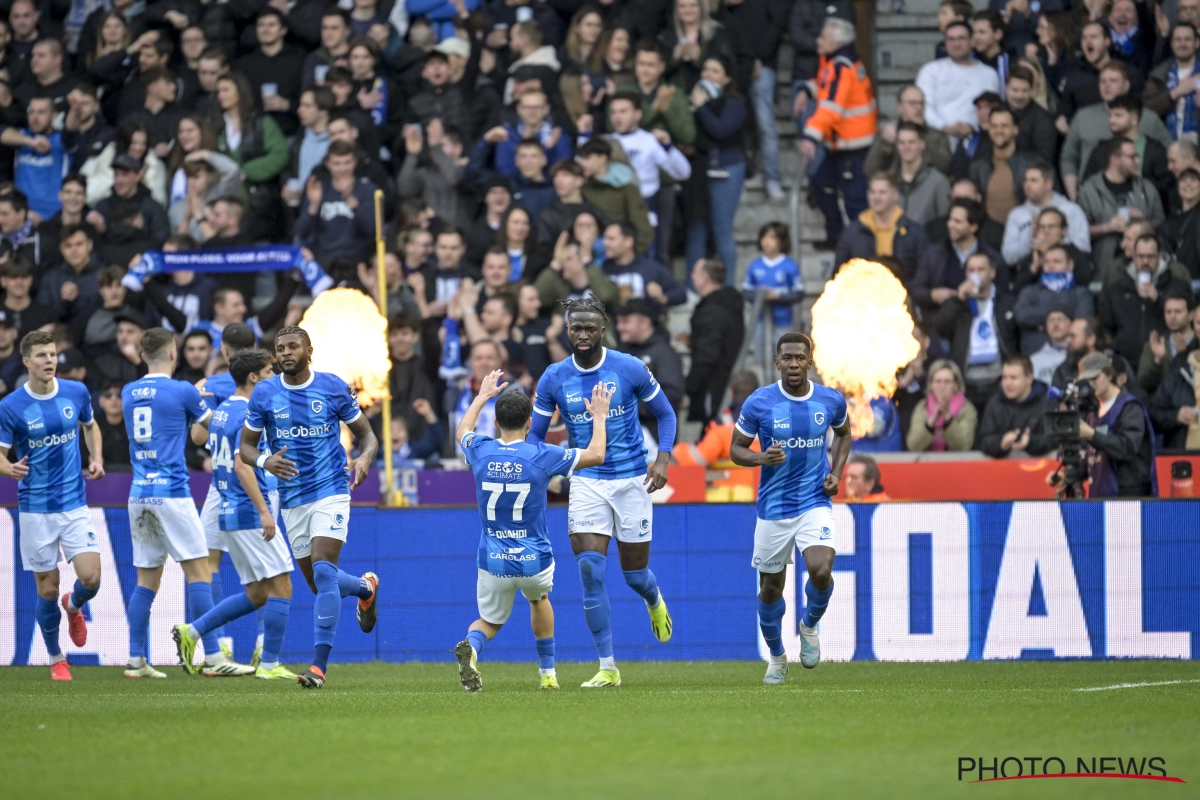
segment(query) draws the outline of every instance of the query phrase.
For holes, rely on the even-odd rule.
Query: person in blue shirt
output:
[[[87,630],[82,607],[98,593],[101,580],[101,558],[99,544],[86,499],[77,433],[81,426],[89,453],[87,477],[95,480],[104,477],[101,432],[94,419],[88,390],[82,383],[55,378],[58,361],[54,336],[35,330],[24,337],[19,348],[30,379],[25,385],[0,401],[0,475],[18,480],[20,554],[23,568],[34,573],[38,594],[35,613],[51,662],[51,680],[73,680],[59,644],[60,606],[67,612],[71,640],[77,647],[86,644]],[[73,565],[77,578],[72,591],[59,597],[60,574],[58,568],[60,548],[67,561]],[[6,457],[13,448],[19,458],[14,464]]]
[[[193,439],[206,433],[213,466],[213,482],[219,492],[218,533],[231,557],[246,592],[221,600],[209,613],[191,623],[176,624],[172,631],[182,664],[191,665],[197,642],[207,633],[243,616],[264,608],[265,638],[255,676],[262,679],[298,679],[279,662],[292,596],[290,576],[293,565],[287,542],[276,526],[274,510],[269,506],[266,472],[239,459],[241,436],[254,386],[273,377],[270,355],[263,350],[244,349],[232,356],[228,368],[236,387],[233,395],[219,405],[208,420],[192,426]]]
[[[759,625],[770,654],[764,684],[784,684],[789,664],[782,640],[782,619],[787,606],[783,596],[787,565],[793,562],[794,549],[800,548],[810,577],[805,585],[806,611],[799,628],[801,639],[800,661],[805,668],[814,668],[821,658],[817,625],[833,595],[834,527],[831,498],[836,493],[850,452],[851,434],[846,401],[838,391],[811,382],[807,376],[813,363],[813,344],[807,335],[793,332],[782,335],[777,342],[775,363],[782,379],[755,391],[743,405],[732,436],[731,460],[740,466],[761,468],[752,566],[759,571]],[[826,439],[832,430],[832,468],[826,453]],[[756,436],[762,452],[749,450]]]
[[[486,642],[493,638],[509,618],[517,589],[529,600],[540,669],[540,689],[559,689],[554,666],[554,618],[548,595],[553,585],[554,563],[546,520],[547,488],[553,477],[570,477],[576,469],[598,467],[605,461],[606,422],[611,394],[603,382],[597,382],[583,408],[592,416],[592,437],[585,450],[526,442],[531,426],[532,406],[526,395],[516,392],[503,393],[508,383],[499,384],[504,372],[497,370],[488,374],[455,433],[474,475],[482,530],[478,550],[477,600],[480,617],[468,628],[468,637],[458,643],[455,650],[462,686],[468,691],[478,691],[483,687],[476,661]],[[481,410],[494,397],[499,439],[473,432]]]
[[[651,495],[667,483],[667,467],[676,432],[676,415],[648,366],[635,357],[602,347],[606,317],[602,302],[591,296],[566,303],[567,333],[574,356],[548,367],[538,384],[530,442],[542,443],[556,408],[563,415],[571,447],[587,447],[594,423],[585,401],[596,385],[602,383],[613,396],[606,420],[608,444],[604,463],[581,471],[570,486],[568,527],[582,582],[584,611],[601,662],[598,674],[582,686],[589,688],[620,686],[621,680],[613,654],[609,599],[605,585],[606,557],[610,540],[615,536],[625,582],[645,600],[654,636],[661,642],[670,641],[673,623],[649,562],[653,514]],[[659,451],[654,465],[649,467],[638,412],[643,401],[657,419]]]
[[[133,551],[133,562],[138,571],[137,584],[126,607],[130,630],[130,669],[139,669],[146,664],[147,634],[151,609],[168,555],[180,564],[186,578],[188,610],[193,619],[200,618],[214,607],[206,541],[191,491],[184,449],[191,424],[205,421],[211,414],[197,389],[189,383],[171,379],[178,359],[174,335],[163,328],[151,328],[142,334],[140,344],[148,375],[123,387],[122,403],[133,474],[128,505]],[[214,633],[204,637],[204,675],[212,677],[229,677],[253,674],[254,668],[238,664],[221,652]],[[191,663],[182,665],[185,673],[193,673]]]
[[[769,307],[774,330],[784,332],[791,330],[793,325],[793,305],[804,299],[804,282],[798,265],[788,254],[790,247],[790,234],[786,223],[771,222],[762,226],[758,235],[758,246],[762,255],[749,264],[742,288],[743,295],[752,303],[759,292],[764,293],[764,317]],[[764,350],[763,329],[760,322],[755,342]]]
[[[282,328],[274,338],[275,356],[283,373],[258,384],[252,394],[242,435],[239,457],[249,465],[264,468],[279,479],[282,514],[295,558],[316,597],[314,605],[314,663],[297,678],[303,688],[323,688],[340,612],[341,597],[358,597],[357,619],[364,633],[373,630],[377,617],[378,576],[371,571],[358,578],[339,569],[337,563],[347,537],[350,507],[350,491],[365,480],[379,444],[350,387],[336,375],[311,370],[313,346],[306,330],[293,326]],[[359,443],[360,455],[349,463],[340,439],[340,423],[345,423]],[[259,454],[259,442],[265,432],[269,451]]]
[[[56,114],[53,97],[45,94],[35,94],[27,104],[27,128],[7,127],[0,130],[0,144],[17,149],[14,165],[14,184],[28,199],[29,208],[44,220],[49,220],[62,209],[58,195],[64,178],[70,172],[72,151],[76,144],[79,119],[78,109],[73,105],[65,120],[65,131],[54,131],[53,124]]]

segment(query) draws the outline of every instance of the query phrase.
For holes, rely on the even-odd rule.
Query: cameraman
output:
[[[1088,382],[1094,391],[1099,405],[1099,411],[1088,415],[1087,420],[1080,423],[1080,438],[1090,444],[1094,452],[1090,468],[1091,486],[1088,497],[1144,497],[1157,495],[1153,466],[1154,455],[1153,430],[1145,406],[1133,394],[1117,385],[1115,371],[1109,357],[1099,352],[1083,357],[1079,365],[1079,380]]]

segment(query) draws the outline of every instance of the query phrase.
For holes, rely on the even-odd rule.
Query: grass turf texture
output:
[[[358,796],[599,797],[605,798],[795,796],[842,798],[873,797],[1200,797],[1200,682],[1082,693],[1077,688],[1149,681],[1200,681],[1200,666],[1193,662],[1047,662],[934,664],[826,663],[810,672],[794,664],[785,687],[762,687],[763,663],[624,663],[622,688],[590,691],[578,687],[596,671],[593,664],[559,664],[559,692],[537,692],[537,666],[481,662],[484,692],[469,695],[460,688],[454,664],[332,665],[326,689],[306,692],[290,682],[190,677],[170,666],[167,680],[126,680],[119,668],[75,667],[71,684],[51,684],[48,668],[0,668],[0,784],[6,797],[32,797],[50,792],[59,797],[211,796],[333,798]],[[1135,780],[1069,779],[975,784],[957,781],[958,757],[1059,756],[1073,773],[1076,756],[1164,757],[1167,774],[1185,778],[1187,785]]]

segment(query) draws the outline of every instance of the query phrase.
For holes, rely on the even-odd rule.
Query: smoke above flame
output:
[[[304,314],[301,325],[309,334],[314,347],[312,369],[336,374],[357,390],[360,405],[367,406],[388,396],[390,363],[387,339],[387,321],[379,312],[377,305],[368,296],[354,289],[336,288],[321,292]]]
[[[853,435],[857,438],[870,433],[874,425],[874,415],[869,404],[872,399],[892,396],[897,388],[895,374],[918,355],[920,346],[912,334],[914,323],[906,305],[906,290],[893,273],[881,264],[855,258],[842,266],[834,280],[828,283],[812,309],[813,322],[812,333],[817,368],[824,382],[846,395]]]

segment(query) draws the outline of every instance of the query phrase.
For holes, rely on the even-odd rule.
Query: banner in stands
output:
[[[1193,658],[1200,641],[1200,503],[1184,501],[1031,503],[901,503],[836,507],[835,593],[822,625],[823,658],[831,660],[933,661],[1064,658]],[[359,632],[351,600],[345,600],[333,655],[335,660],[444,661],[475,617],[477,518],[475,509],[383,510],[355,507],[341,566],[355,575],[372,569],[381,576],[379,623],[370,636]],[[643,601],[623,584],[619,569],[609,570],[616,658],[623,661],[759,659],[767,655],[756,623],[756,576],[749,563],[756,510],[750,505],[680,505],[655,508],[652,564],[674,617],[674,639],[664,646],[653,639]],[[90,630],[86,647],[74,648],[63,629],[61,644],[73,664],[124,664],[129,646],[124,607],[136,583],[127,515],[123,509],[92,510],[102,548],[104,577],[100,594],[89,604]],[[0,508],[0,664],[47,664],[46,649],[34,621],[34,576],[20,567],[17,511]],[[581,608],[581,589],[566,533],[566,509],[558,506],[549,512],[558,563],[552,600],[556,608],[558,658],[591,661],[595,654]],[[151,617],[151,662],[163,666],[177,663],[169,627],[185,619],[184,578],[173,562],[167,566]],[[298,571],[293,574],[294,598],[284,651],[286,663],[309,660],[313,633],[311,592]],[[516,614],[487,650],[486,659],[536,662],[525,604],[518,594]],[[785,640],[790,656],[798,659],[804,576],[792,574],[786,588]],[[254,643],[255,622],[249,617],[226,628],[242,661],[248,660]],[[226,597],[241,589],[227,557],[221,573]],[[73,569],[63,564],[62,586],[73,585]]]

